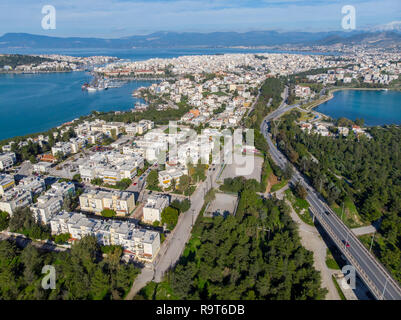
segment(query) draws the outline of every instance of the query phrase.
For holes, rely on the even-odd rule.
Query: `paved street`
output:
[[[136,279],[131,289],[130,294],[125,298],[128,300],[133,298],[138,291],[150,281],[161,282],[166,271],[176,264],[184,249],[186,244],[190,237],[193,224],[196,220],[203,205],[205,194],[212,188],[210,187],[217,188],[216,178],[221,174],[223,163],[212,166],[216,169],[208,170],[206,180],[198,186],[196,190],[190,198],[191,202],[191,207],[187,212],[180,215],[178,222],[175,228],[167,237],[161,246],[159,253],[151,268],[151,272],[147,271],[143,271]]]
[[[359,236],[367,234],[372,234],[376,232],[377,231],[375,227],[372,225],[368,225],[370,226],[367,226],[356,228],[351,229],[355,235]]]

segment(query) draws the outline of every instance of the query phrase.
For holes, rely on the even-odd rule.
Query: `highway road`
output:
[[[307,200],[310,204],[311,210],[322,226],[346,258],[355,268],[360,277],[378,300],[401,300],[401,289],[398,283],[380,263],[366,248],[355,235],[341,220],[337,215],[326,203],[320,194],[310,185],[305,177],[294,167],[294,173],[290,183],[300,182],[305,187],[308,192]],[[277,148],[271,139],[268,129],[270,121],[280,116],[286,112],[298,106],[298,105],[287,106],[284,101],[280,107],[270,114],[262,121],[261,130],[268,144],[273,161],[283,169],[289,163],[286,158]],[[345,242],[349,242],[349,247],[345,247]]]

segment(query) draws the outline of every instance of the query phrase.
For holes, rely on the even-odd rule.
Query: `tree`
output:
[[[116,212],[114,210],[110,209],[103,209],[101,212],[101,214],[102,216],[107,218],[111,218],[115,216],[116,216]]]
[[[302,199],[306,199],[306,198],[308,194],[306,189],[301,185],[300,181],[298,181],[295,186],[294,189],[295,192],[298,197]]]
[[[173,230],[178,221],[178,210],[169,206],[170,207],[166,207],[162,212],[161,215],[162,221],[161,219],[162,224],[167,224],[168,229]]]
[[[66,211],[70,212],[74,210],[74,205],[73,200],[71,195],[67,195],[64,199],[62,209]]]
[[[95,178],[91,180],[91,184],[100,186],[101,185],[103,184],[103,179],[99,178]]]
[[[0,231],[2,231],[8,228],[9,224],[9,214],[7,212],[1,211],[0,212]]]
[[[29,161],[33,164],[37,163],[37,161],[35,155],[30,155],[29,157]]]
[[[147,177],[147,180],[146,180],[148,188],[157,188],[159,183],[158,177],[158,173],[157,170],[151,170]]]
[[[290,180],[292,177],[293,173],[293,169],[290,163],[288,161],[284,169],[283,176],[286,180]]]
[[[80,183],[81,183],[82,179],[81,180],[81,175],[79,174],[75,174],[72,179],[72,180],[77,182]]]
[[[55,237],[55,243],[59,244],[63,244],[67,242],[71,237],[72,236],[68,233],[65,233],[57,235]]]
[[[124,179],[120,179],[122,180],[116,183],[116,187],[121,190],[125,190],[126,189],[131,185],[132,181],[131,179],[127,178],[122,178]]]
[[[185,192],[188,188],[189,190],[191,180],[189,176],[188,175],[184,175],[179,178],[179,184],[178,188],[181,192]]]
[[[206,194],[204,198],[205,203],[207,203],[213,201],[216,197],[216,190],[212,188],[212,189],[209,190]]]
[[[181,213],[185,212],[189,210],[191,205],[191,201],[189,199],[185,199],[181,201],[175,199],[171,204],[170,206],[176,209]]]

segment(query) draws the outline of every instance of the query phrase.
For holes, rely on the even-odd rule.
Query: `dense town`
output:
[[[262,54],[234,54],[194,56],[185,56],[169,59],[153,59],[135,62],[111,62],[114,58],[104,57],[80,58],[50,55],[40,57],[54,60],[36,65],[20,65],[14,70],[28,72],[40,70],[75,70],[83,65],[108,64],[95,68],[95,73],[107,78],[160,78],[158,82],[138,89],[131,94],[143,101],[127,113],[140,114],[152,108],[157,111],[186,110],[168,125],[145,119],[133,122],[106,121],[98,117],[96,112],[82,119],[75,119],[58,127],[49,134],[40,134],[17,140],[9,139],[3,143],[0,158],[0,210],[12,217],[15,213],[27,207],[37,224],[49,227],[53,238],[65,234],[65,242],[56,244],[66,247],[87,235],[93,235],[102,246],[117,245],[123,247],[125,259],[150,263],[155,262],[168,233],[173,231],[181,213],[193,209],[191,205],[192,196],[210,177],[210,191],[215,183],[222,185],[224,179],[236,177],[235,170],[229,166],[218,167],[212,158],[216,142],[230,136],[234,129],[243,129],[243,119],[252,112],[260,94],[260,88],[266,79],[295,77],[295,83],[288,83],[290,96],[300,105],[317,101],[326,95],[324,88],[357,83],[389,85],[397,81],[401,70],[401,54],[382,54],[378,60],[373,53],[347,55],[342,58],[328,55]],[[309,133],[335,137],[348,134],[364,135],[371,139],[365,128],[354,124],[339,124],[311,110],[301,109],[308,117],[297,122],[302,130]],[[229,194],[220,194],[207,213],[211,216],[235,213],[238,198]],[[233,152],[256,154],[261,153],[255,147],[244,143]],[[255,155],[254,172],[248,176],[261,181],[262,165]],[[32,154],[24,161],[16,154],[24,148],[48,151]],[[115,111],[116,116],[125,112]]]

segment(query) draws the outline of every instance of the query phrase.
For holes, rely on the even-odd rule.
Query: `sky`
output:
[[[232,31],[241,32],[260,30],[297,31],[308,31],[312,32],[323,31],[341,30],[341,23],[343,16],[340,9],[345,5],[351,5],[355,7],[356,17],[356,29],[363,29],[396,21],[401,21],[401,0],[395,0],[211,0],[16,0],[0,0],[0,35],[10,32],[22,32],[54,36],[72,36],[114,38],[142,34],[148,34],[159,31],[196,32]],[[42,25],[42,7],[46,5],[53,5],[56,11],[56,28],[52,30],[43,30]]]

